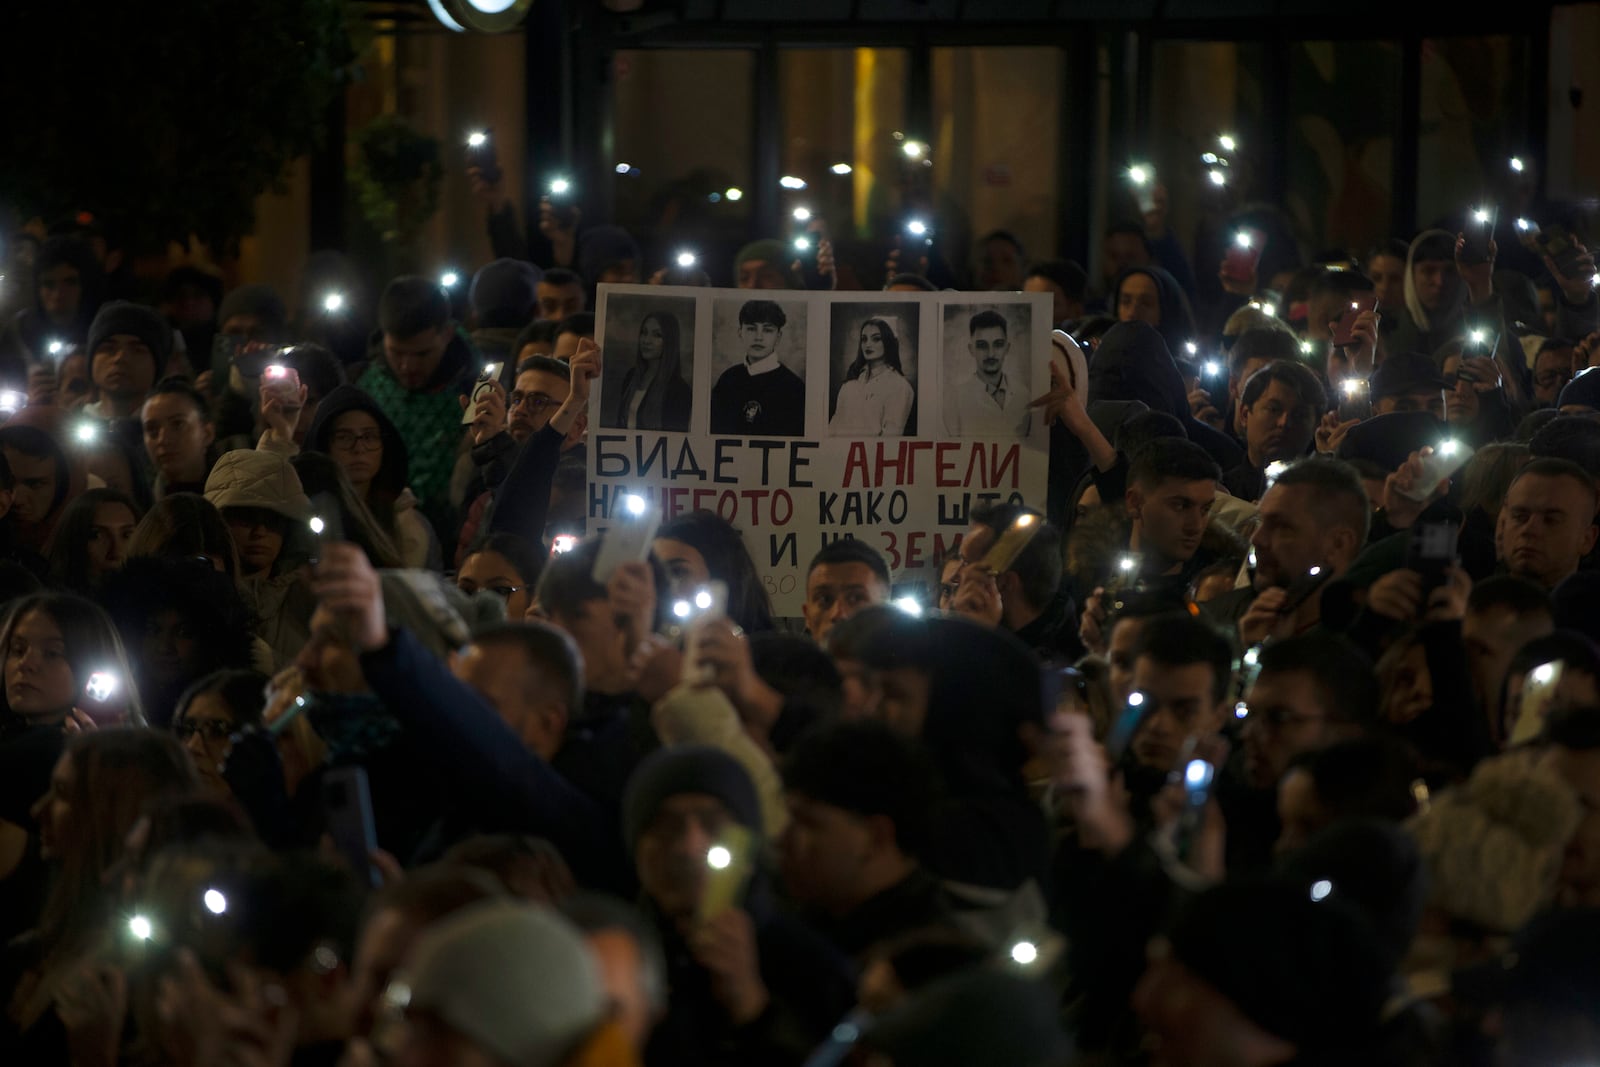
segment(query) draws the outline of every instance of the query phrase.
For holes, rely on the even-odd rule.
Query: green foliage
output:
[[[287,163],[310,150],[321,132],[323,116],[351,61],[343,0],[78,0],[68,3],[18,0],[0,4],[0,38],[8,41],[7,62],[0,65],[0,99],[7,100],[6,149],[0,156],[0,198],[20,213],[53,219],[83,208],[95,212],[132,244],[152,244],[196,235],[218,247],[229,248],[253,226],[253,199],[279,183]]]
[[[403,255],[416,244],[423,226],[437,209],[444,170],[438,140],[418,133],[401,116],[387,115],[378,117],[356,136],[357,155],[352,170],[352,178],[364,216],[387,246]]]

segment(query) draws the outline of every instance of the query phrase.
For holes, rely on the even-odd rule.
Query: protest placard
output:
[[[761,291],[606,285],[600,288],[596,317],[604,371],[591,400],[589,442],[589,530],[604,530],[623,493],[640,493],[668,519],[691,510],[711,510],[739,528],[779,616],[800,616],[806,568],[813,553],[840,536],[862,539],[885,555],[897,585],[933,593],[939,558],[954,551],[974,505],[996,501],[1043,502],[1047,490],[1047,429],[1028,401],[1048,390],[1050,298],[1042,294]]]

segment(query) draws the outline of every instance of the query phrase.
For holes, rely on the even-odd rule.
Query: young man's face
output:
[[[1123,281],[1118,294],[1117,317],[1120,322],[1143,322],[1154,327],[1160,327],[1161,315],[1159,292],[1154,279],[1148,273],[1129,274]]]
[[[864,894],[862,872],[866,860],[877,846],[870,821],[856,813],[792,792],[786,796],[790,819],[779,843],[780,866],[785,888],[793,901],[803,907],[818,908],[831,915],[842,916],[859,904]]]
[[[1550,589],[1576,570],[1581,559],[1594,547],[1596,537],[1594,492],[1571,477],[1533,474],[1519,477],[1508,492],[1501,514],[1499,536],[1509,571]]]
[[[25,522],[39,523],[49,514],[55,498],[58,474],[56,461],[52,458],[28,456],[11,446],[4,446],[3,451],[15,481],[11,510]]]
[[[1444,390],[1435,388],[1426,387],[1388,396],[1374,400],[1374,414],[1385,414],[1397,412],[1427,412],[1442,420],[1445,416]]]
[[[1413,263],[1413,281],[1418,299],[1425,310],[1432,311],[1438,308],[1445,297],[1447,287],[1455,276],[1455,268],[1453,263],[1443,260],[1430,260]]]
[[[1081,304],[1070,301],[1063,289],[1049,279],[1040,275],[1027,277],[1023,284],[1022,291],[1029,293],[1049,293],[1052,298],[1052,323],[1061,323],[1076,317],[1081,308]]]
[[[1562,388],[1572,379],[1572,367],[1573,349],[1568,347],[1546,349],[1538,354],[1534,369],[1534,386],[1535,398],[1540,404],[1555,405]]]
[[[641,886],[664,915],[677,922],[687,922],[693,917],[707,882],[707,855],[734,818],[722,801],[708,794],[685,793],[666,798],[641,833],[635,848],[635,861]]]
[[[993,379],[1002,373],[1005,358],[1009,350],[1009,342],[1006,330],[1002,327],[983,327],[971,333],[969,340],[969,352],[974,359],[978,371],[982,376]]]
[[[1220,711],[1212,695],[1213,669],[1209,663],[1195,663],[1179,666],[1158,663],[1147,656],[1138,656],[1134,662],[1133,689],[1144,695],[1146,712],[1129,748],[1141,766],[1168,772],[1175,767],[1186,742],[1192,738],[1197,740],[1215,733],[1221,726]]]
[[[569,330],[557,334],[551,355],[560,361],[569,363],[576,354],[581,340],[587,336],[573,331]]]
[[[103,392],[114,397],[143,397],[153,386],[157,370],[154,353],[142,339],[132,334],[117,334],[102,340],[92,355],[92,373],[95,386]]]
[[[1404,307],[1404,260],[1390,255],[1382,254],[1372,257],[1368,264],[1367,272],[1374,284],[1380,308],[1387,312],[1393,313]]]
[[[1021,286],[1023,266],[1021,252],[1009,241],[997,238],[991,240],[984,245],[979,266],[979,288],[989,291],[1015,291]]]
[[[518,375],[508,401],[509,434],[520,444],[547,425],[570,392],[570,380],[542,370],[527,370]]]
[[[747,362],[754,363],[775,354],[782,335],[782,328],[772,323],[764,322],[740,323],[739,332],[740,340],[746,351],[745,357]]]
[[[420,390],[426,386],[438,369],[450,338],[450,329],[446,326],[404,338],[384,333],[385,354],[390,369],[400,386],[409,391]]]
[[[1156,555],[1169,564],[1189,562],[1199,548],[1216,496],[1216,483],[1209,480],[1188,481],[1168,478],[1151,487],[1135,483],[1128,491],[1128,506],[1140,525],[1140,549]]]
[[[585,296],[582,287],[576,283],[559,285],[541,281],[536,285],[537,308],[538,319],[546,321],[559,321],[584,310]]]
[[[1242,409],[1243,429],[1251,462],[1263,466],[1275,461],[1287,461],[1304,454],[1316,429],[1312,408],[1301,400],[1292,388],[1280,381],[1272,381],[1255,403]]]
[[[145,447],[152,462],[168,482],[195,482],[205,476],[206,452],[214,438],[214,427],[203,419],[191,397],[179,394],[163,393],[152,397],[143,404],[142,417]]]
[[[70,323],[78,314],[82,299],[82,283],[79,271],[69,264],[61,263],[38,275],[37,285],[40,302],[47,316],[52,322],[61,324]]]
[[[888,601],[889,590],[868,565],[858,562],[821,564],[811,570],[807,580],[807,596],[802,608],[808,632],[819,644],[823,644],[834,626],[864,608]]]

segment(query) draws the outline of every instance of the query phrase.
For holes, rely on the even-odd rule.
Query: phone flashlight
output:
[[[812,217],[812,213],[809,208],[801,206],[793,209],[792,216],[796,221],[803,222],[809,221]]]
[[[552,180],[549,184],[549,193],[553,196],[565,196],[571,189],[572,185],[569,179],[559,177]]]
[[[128,921],[128,929],[131,936],[140,941],[150,941],[154,935],[154,929],[151,921],[147,916],[135,914]]]
[[[335,291],[325,294],[322,301],[322,306],[325,312],[331,314],[340,312],[345,306],[345,298],[343,294]]]
[[[0,413],[13,414],[22,408],[25,399],[22,393],[15,390],[0,390]]]
[[[1137,556],[1126,554],[1120,557],[1118,561],[1118,570],[1124,574],[1130,574],[1138,568],[1139,562]]]
[[[805,237],[796,237],[793,242],[793,247],[798,251],[804,252],[810,250],[811,246],[811,241]]]
[[[111,697],[119,688],[119,678],[115,672],[104,670],[99,670],[91,673],[85,686],[85,693],[96,702],[103,703]]]
[[[61,340],[51,340],[47,347],[50,355],[60,355],[64,350],[66,346]]]
[[[1218,186],[1224,186],[1227,182],[1226,173],[1219,169],[1211,169],[1208,173],[1208,177],[1212,184]]]
[[[1524,161],[1519,157],[1514,156],[1509,159],[1509,166],[1511,170],[1518,173],[1522,173],[1525,169]]]
[[[489,135],[484,130],[474,130],[469,132],[466,142],[469,147],[476,148],[481,148],[489,141]]]
[[[209,888],[203,893],[202,901],[207,911],[214,915],[222,915],[226,913],[228,908],[228,902],[225,894],[215,888]]]
[[[459,284],[460,278],[457,272],[452,270],[442,273],[439,280],[441,287],[447,289],[453,289]]]
[[[578,543],[578,537],[570,534],[558,534],[552,539],[551,554],[556,555],[566,554],[574,549]]]
[[[98,440],[100,430],[98,424],[93,421],[85,420],[76,425],[73,432],[75,440],[81,444],[92,444]]]
[[[1315,348],[1314,342],[1308,340],[1300,341],[1300,352],[1305,355],[1310,355],[1314,352]]]
[[[641,516],[645,513],[647,506],[646,500],[640,495],[632,493],[622,495],[622,503],[625,510],[631,515],[635,517]]]
[[[1240,231],[1236,233],[1234,240],[1237,246],[1244,249],[1248,249],[1252,247],[1253,241],[1249,231]]]
[[[1249,306],[1256,309],[1269,316],[1276,316],[1277,306],[1271,302],[1261,301],[1251,301]]]
[[[1237,141],[1231,134],[1221,134],[1218,139],[1219,146],[1226,152],[1234,152],[1237,147]]]
[[[905,614],[914,618],[922,616],[924,612],[923,605],[912,596],[903,596],[893,600],[892,605]]]
[[[1479,223],[1488,223],[1491,216],[1490,211],[1486,208],[1482,207],[1474,208],[1472,213],[1475,221]]]
[[[1193,341],[1188,341],[1183,344],[1188,355],[1194,355],[1198,354],[1198,344]]]
[[[686,269],[694,267],[697,262],[697,257],[693,252],[683,251],[676,256],[676,262],[678,267]]]
[[[319,536],[323,533],[326,528],[326,522],[319,516],[313,516],[308,520],[308,525],[312,533]]]
[[[1536,228],[1534,223],[1530,219],[1518,217],[1514,223],[1518,231],[1523,232],[1531,232]]]
[[[273,364],[267,366],[264,371],[264,377],[269,380],[276,379],[282,379],[288,376],[288,368],[280,364]]]
[[[1129,167],[1126,173],[1129,180],[1136,185],[1142,185],[1147,183],[1151,177],[1151,172],[1149,168],[1143,165],[1134,165]]]
[[[1459,450],[1459,442],[1454,439],[1450,439],[1441,443],[1438,451],[1441,456],[1454,456]]]
[[[1485,331],[1481,329],[1472,329],[1469,334],[1471,342],[1475,345],[1481,345],[1486,339],[1487,335]]]
[[[839,162],[832,165],[830,169],[833,174],[837,176],[847,176],[853,173],[853,166],[846,162]]]
[[[1215,377],[1221,374],[1221,366],[1219,362],[1214,360],[1207,360],[1203,366],[1203,373],[1208,377]]]
[[[1037,961],[1039,954],[1037,946],[1029,940],[1019,940],[1010,948],[1010,957],[1012,961],[1022,966],[1029,966]]]
[[[1368,384],[1364,379],[1345,379],[1342,383],[1343,392],[1348,396],[1354,396],[1360,393]]]
[[[906,232],[916,237],[927,237],[931,232],[929,227],[926,222],[920,219],[912,219],[905,225]]]
[[[922,158],[927,153],[927,147],[924,143],[914,140],[907,140],[902,146],[902,151],[908,158],[913,160]]]
[[[1268,464],[1264,471],[1265,477],[1269,486],[1287,469],[1287,464],[1282,461],[1274,461]]]

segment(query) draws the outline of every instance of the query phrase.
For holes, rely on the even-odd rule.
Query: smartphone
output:
[[[1336,415],[1340,421],[1348,421],[1352,419],[1366,420],[1372,416],[1372,407],[1369,379],[1347,378],[1340,383],[1340,399]]]
[[[1104,584],[1104,606],[1108,618],[1123,608],[1127,594],[1139,588],[1142,565],[1141,555],[1134,553],[1124,553],[1118,556],[1115,568]]]
[[[1265,231],[1247,227],[1236,230],[1224,256],[1222,271],[1229,280],[1246,284],[1255,276],[1266,238]]]
[[[1469,265],[1487,263],[1490,258],[1490,245],[1498,214],[1498,206],[1489,205],[1473,208],[1463,233],[1464,242],[1460,255],[1461,262]]]
[[[473,421],[477,404],[484,390],[493,388],[494,384],[498,381],[503,368],[503,362],[492,362],[485,365],[470,396],[468,405],[462,416],[461,425],[469,425]]]
[[[286,415],[292,412],[298,412],[300,405],[300,379],[296,369],[281,363],[271,363],[264,367],[261,378],[261,387],[263,392],[278,399]]]
[[[741,904],[744,893],[754,869],[754,840],[752,832],[741,824],[730,822],[719,832],[717,840],[706,852],[706,880],[696,911],[697,919],[702,924]]]
[[[123,717],[122,701],[116,699],[122,691],[122,679],[117,672],[105,669],[92,671],[84,684],[80,708],[98,723],[107,724],[114,723]]]
[[[1188,861],[1198,837],[1216,778],[1216,765],[1195,753],[1194,743],[1192,738],[1186,745],[1186,758],[1180,762],[1180,780],[1184,791],[1185,801],[1175,829],[1174,843],[1178,858]]]
[[[282,349],[276,346],[266,345],[256,348],[250,348],[247,343],[237,348],[233,356],[233,364],[244,378],[264,378],[269,365],[279,364]],[[298,377],[296,371],[296,383],[298,386]]]
[[[1493,358],[1498,345],[1499,332],[1491,327],[1485,326],[1470,326],[1462,347],[1462,357],[1474,357]],[[1458,368],[1458,378],[1470,382],[1477,382],[1479,378],[1478,374],[1463,362]]]
[[[1113,764],[1119,762],[1126,753],[1148,713],[1153,709],[1153,703],[1141,692],[1136,691],[1130,694],[1124,707],[1110,726],[1105,739],[1106,752]]]
[[[378,846],[368,777],[365,768],[358,766],[342,766],[329,769],[323,781],[322,800],[325,828],[339,854],[350,868],[371,888],[381,886],[381,874],[371,861],[371,854]]]
[[[1047,717],[1057,711],[1061,711],[1086,714],[1088,710],[1087,680],[1077,668],[1069,666],[1047,666],[1041,667],[1040,674],[1042,706]]]
[[[1471,447],[1454,439],[1443,441],[1430,455],[1422,458],[1423,473],[1409,493],[1396,484],[1395,490],[1417,501],[1427,501],[1440,481],[1451,476],[1472,458],[1474,451]]]
[[[1356,341],[1353,331],[1357,318],[1364,312],[1376,310],[1378,299],[1376,291],[1352,292],[1350,302],[1334,326],[1331,343],[1334,348],[1355,345]]]
[[[1201,365],[1200,380],[1213,405],[1219,413],[1227,412],[1229,405],[1229,369],[1226,361],[1219,359],[1205,359]]]
[[[499,182],[503,173],[498,161],[497,150],[488,129],[470,131],[466,139],[466,156],[469,166],[475,166],[485,182],[492,185]]]
[[[981,562],[994,576],[1008,571],[1042,526],[1042,517],[1031,513],[1024,513],[1018,515],[1006,529],[1002,531]]]
[[[659,510],[651,506],[643,496],[632,493],[624,493],[615,498],[610,526],[604,531],[591,573],[593,579],[602,586],[606,585],[616,568],[624,563],[644,560],[648,555],[661,519]]]
[[[338,499],[333,493],[324,491],[310,496],[312,514],[308,521],[308,526],[312,534],[314,546],[313,563],[320,561],[324,554],[324,546],[346,540],[342,522],[342,513]]]
[[[1551,225],[1542,229],[1537,236],[1536,240],[1542,253],[1551,258],[1560,274],[1567,279],[1577,279],[1583,272],[1581,261],[1582,254],[1574,238],[1563,226]]]
[[[1147,215],[1157,210],[1157,203],[1154,194],[1156,175],[1153,168],[1143,165],[1135,165],[1128,169],[1127,176],[1136,200],[1140,213]]]
[[[10,416],[26,405],[26,395],[18,390],[5,389],[0,391],[0,414]]]
[[[1281,615],[1290,615],[1296,611],[1325,585],[1332,577],[1333,572],[1331,567],[1318,565],[1314,566],[1291,582],[1286,588],[1286,597],[1278,612]]]
[[[1564,672],[1564,661],[1554,661],[1536,666],[1525,675],[1518,717],[1511,731],[1508,744],[1515,745],[1534,740],[1542,733],[1548,708],[1561,682]]]
[[[1460,525],[1451,521],[1417,522],[1411,527],[1405,560],[1405,569],[1417,571],[1423,577],[1423,601],[1435,589],[1444,584],[1446,571],[1458,561],[1457,546]]]
[[[557,534],[551,539],[550,556],[562,555],[576,548],[580,538],[572,534]]]
[[[573,201],[576,191],[572,181],[564,177],[556,177],[550,181],[547,187],[546,199],[551,206],[557,223],[564,229],[570,229],[576,225],[576,211]]]

